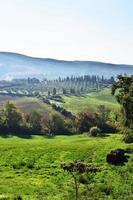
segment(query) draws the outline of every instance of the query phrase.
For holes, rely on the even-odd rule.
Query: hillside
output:
[[[111,95],[111,93],[110,89],[103,89],[103,90],[96,92],[97,91],[91,92],[77,96],[78,95],[63,95],[62,98],[64,103],[61,103],[57,101],[51,100],[51,104],[52,103],[59,105],[69,111],[70,111],[75,114],[83,110],[88,109],[94,111],[96,110],[98,105],[104,105],[112,109],[118,109],[119,107],[119,105],[116,100],[114,96]],[[6,95],[0,95],[0,106],[6,100],[8,100],[15,101],[17,106],[24,111],[26,111],[28,112],[35,109],[40,113],[55,112],[51,106],[34,97],[21,97]]]
[[[25,112],[29,112],[33,110],[35,110],[42,114],[46,113],[57,112],[55,111],[54,111],[50,105],[44,103],[40,100],[34,97],[15,97],[7,95],[0,95],[0,106],[2,106],[3,102],[7,100],[14,101],[16,103],[17,107],[21,109],[21,110]]]
[[[83,110],[88,109],[94,111],[96,110],[99,105],[104,105],[112,109],[118,109],[119,107],[119,105],[116,100],[114,96],[111,95],[111,90],[109,89],[104,89],[100,91],[96,91],[81,95],[77,96],[75,95],[71,96],[67,95],[62,96],[64,101],[64,103],[61,103],[53,101],[51,102],[57,104],[71,112],[76,114],[77,113]]]
[[[35,58],[15,53],[1,52],[0,53],[0,79],[4,79],[21,78],[31,77],[42,78],[54,79],[60,76],[63,77],[69,76],[74,75],[72,76],[84,75],[86,74],[103,76],[105,77],[116,76],[119,74],[125,74],[125,73],[130,75],[133,74],[133,66],[127,65],[119,65],[106,63],[89,61],[68,61],[51,59],[41,58]]]

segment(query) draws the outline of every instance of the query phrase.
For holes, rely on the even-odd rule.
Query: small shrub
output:
[[[126,143],[133,143],[133,130],[131,129],[125,129],[123,133],[124,133],[123,141]]]
[[[89,174],[95,174],[98,170],[98,168],[91,164],[88,164],[81,161],[76,160],[70,163],[65,163],[61,164],[61,168],[65,171],[66,171],[72,176],[74,184],[75,192],[75,200],[78,200],[79,198],[79,190],[80,184],[82,184],[87,185],[88,183],[88,178],[87,179],[86,176],[83,175],[87,175],[87,177],[88,177]]]
[[[94,137],[96,137],[99,133],[100,135],[100,129],[96,126],[97,127],[92,127],[89,132],[90,135]]]
[[[17,196],[12,200],[22,200],[22,198],[19,194],[18,196]]]

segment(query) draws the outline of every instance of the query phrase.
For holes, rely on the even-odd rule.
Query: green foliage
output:
[[[58,134],[56,133],[61,134],[61,132],[65,129],[64,125],[64,121],[63,117],[59,114],[53,114],[50,116],[51,124],[51,132],[55,133]]]
[[[48,115],[48,114],[43,116],[42,121],[42,128],[45,134],[49,136],[53,136],[55,134],[61,134],[65,133],[65,124],[64,119],[60,114],[55,113]]]
[[[22,121],[22,114],[20,110],[16,107],[14,103],[9,101],[5,101],[4,105],[3,106],[2,112],[3,122],[5,126],[9,129],[11,129],[11,130],[16,128],[19,127],[19,126]]]
[[[94,136],[95,137],[99,135],[101,131],[97,126],[90,128],[90,131],[89,132],[90,136]]]
[[[101,126],[105,124],[106,124],[106,123],[109,119],[109,118],[111,111],[109,108],[104,105],[99,105],[97,109],[97,113],[99,122]]]
[[[35,132],[41,132],[41,117],[43,117],[39,114],[40,113],[35,110],[33,110],[29,115],[28,123],[30,124],[31,129]]]
[[[126,128],[128,129],[124,129],[123,132],[124,136],[123,137],[123,141],[125,141],[125,143],[133,143],[133,130]]]
[[[95,117],[97,122],[97,126],[101,129],[101,132],[105,133],[103,132],[111,133],[117,131],[115,130],[116,128],[115,126],[112,122],[111,116],[112,112],[111,114],[111,109],[110,109],[104,105],[99,105],[96,112]]]
[[[112,93],[113,95],[118,91],[116,95],[116,98],[119,104],[121,104],[123,109],[122,110],[125,123],[123,124],[128,127],[133,128],[133,76],[127,77],[129,76],[125,76],[119,75],[118,78],[117,82],[115,82],[112,88]]]

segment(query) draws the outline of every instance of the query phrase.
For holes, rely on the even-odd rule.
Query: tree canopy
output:
[[[116,100],[117,98],[118,103],[122,105],[122,111],[124,119],[124,124],[125,126],[133,129],[133,75],[131,76],[125,76],[119,75],[116,82],[113,84],[112,91],[112,95],[116,95]]]

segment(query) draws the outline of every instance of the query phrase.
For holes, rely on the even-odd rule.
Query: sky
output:
[[[133,64],[133,0],[0,0],[0,51],[13,52],[25,54],[30,56],[61,59],[68,60],[89,60],[106,62],[117,63]]]

